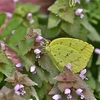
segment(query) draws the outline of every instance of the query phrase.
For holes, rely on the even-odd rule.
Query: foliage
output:
[[[7,97],[13,97],[11,98],[9,99],[15,100],[17,99],[22,100],[28,100],[32,98],[32,99],[37,100],[51,100],[52,97],[49,95],[60,94],[63,96],[63,100],[67,100],[66,99],[64,92],[65,88],[71,88],[71,91],[72,89],[75,100],[80,96],[76,96],[75,91],[75,89],[80,88],[84,89],[86,92],[85,96],[86,96],[85,100],[87,100],[91,99],[95,100],[95,98],[100,99],[100,52],[99,55],[94,52],[88,63],[86,67],[87,71],[86,76],[88,77],[88,81],[86,80],[85,82],[79,77],[80,73],[72,73],[68,68],[66,73],[70,76],[65,75],[67,77],[64,77],[65,72],[66,71],[65,66],[63,70],[64,71],[59,71],[55,66],[55,65],[52,61],[52,59],[48,54],[48,53],[45,49],[45,48],[49,43],[50,41],[55,39],[59,37],[66,37],[79,39],[92,44],[95,48],[100,48],[100,36],[99,29],[100,17],[100,13],[99,11],[100,7],[99,0],[95,0],[88,2],[86,1],[88,0],[81,0],[81,3],[75,2],[77,3],[73,2],[76,0],[57,0],[47,9],[50,11],[49,15],[46,15],[39,12],[40,6],[29,3],[24,4],[19,2],[16,3],[16,8],[13,13],[13,15],[10,19],[6,26],[0,34],[0,89],[1,87],[0,94],[0,99],[2,99],[6,97],[6,100],[10,98]],[[22,93],[25,90],[26,94],[18,96],[14,93],[15,91],[15,86],[20,84],[24,85],[24,90],[21,88]],[[3,12],[4,13],[0,13],[0,29],[3,26],[7,17],[5,13]],[[76,15],[75,12],[78,8],[84,9],[82,13],[84,16],[82,19],[80,15]],[[40,50],[40,53],[35,52],[36,49]],[[38,36],[40,36],[41,40],[37,40]],[[68,78],[70,80],[63,80],[64,78]],[[94,97],[90,89],[91,88],[94,94]],[[35,68],[33,69],[31,71],[31,68]],[[66,85],[67,81],[69,83]],[[54,58],[53,58],[54,61],[56,59]],[[55,63],[57,62],[56,60]],[[71,84],[73,83],[74,85]]]

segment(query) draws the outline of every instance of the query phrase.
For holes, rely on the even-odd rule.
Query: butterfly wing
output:
[[[79,72],[81,70],[86,67],[87,63],[88,62],[91,55],[93,51],[93,46],[85,42],[84,42],[81,40],[69,38],[60,38],[53,40],[50,44],[50,45],[46,47],[46,50],[52,61],[59,70],[62,71],[63,67],[66,66],[67,63],[71,63],[72,67],[71,65],[71,68],[74,73]]]

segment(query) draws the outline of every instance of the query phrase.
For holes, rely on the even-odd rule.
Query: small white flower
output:
[[[36,54],[36,58],[40,58],[40,53],[42,52],[38,49],[35,49],[34,52]]]
[[[10,33],[15,34],[15,31],[17,30],[12,30],[12,32]]]
[[[30,67],[30,73],[31,71],[34,75],[36,73],[35,69],[36,71],[36,66],[34,65]]]
[[[82,15],[83,9],[79,8],[75,11],[75,15],[81,16],[79,17],[82,18],[84,17],[83,13]]]
[[[59,94],[55,94],[52,98],[55,100],[57,100],[61,99],[61,95]]]
[[[85,16],[82,14],[80,14],[80,18],[83,18]]]
[[[17,95],[23,95],[27,92],[24,90],[24,86],[21,84],[17,84],[16,86],[15,84],[14,90]]]
[[[71,93],[70,95],[71,91],[68,87],[67,89],[65,89],[64,93],[67,94],[67,99],[71,99],[72,97]]]
[[[80,15],[83,11],[83,9],[79,8],[78,8],[75,13],[76,15]]]
[[[1,49],[4,50],[6,49],[6,46],[4,42],[2,41],[0,41]]]
[[[6,12],[6,16],[10,18],[12,17],[12,13],[8,12]]]
[[[40,35],[39,34],[36,38],[36,42],[39,42],[41,46],[44,44],[44,41],[42,41],[43,39],[44,38]]]
[[[71,63],[69,63],[65,66],[69,69],[71,69]]]
[[[83,91],[81,88],[79,88],[76,90],[76,94],[80,95]]]
[[[67,97],[67,99],[71,99],[72,97],[72,95],[68,94]]]
[[[20,0],[13,0],[14,3],[18,2]]]
[[[34,72],[36,68],[36,66],[34,65],[30,67],[30,72]]]
[[[76,94],[80,96],[81,99],[84,99],[85,97],[83,93],[82,94],[83,90],[80,88],[79,88],[76,90]]]
[[[33,24],[34,22],[34,20],[32,18],[30,21],[30,24]]]
[[[36,42],[42,42],[40,41],[44,38],[40,35],[39,34],[36,38]]]
[[[45,44],[44,43],[42,40],[40,43],[41,46]]]
[[[80,98],[82,99],[86,98],[85,97],[82,93]]]
[[[70,94],[71,92],[72,91],[68,88],[66,89],[65,89],[64,93],[66,94]]]
[[[28,13],[27,16],[28,21],[29,20],[32,19],[32,13]]]
[[[84,69],[80,72],[79,76],[83,79],[81,80],[87,79],[87,80],[89,79],[85,77],[87,76],[83,75],[86,73],[86,69]]]
[[[17,63],[16,66],[17,67],[21,67],[23,65],[21,63]]]
[[[40,58],[40,55],[38,54],[37,53],[36,58]]]
[[[75,4],[76,3],[80,4],[80,0],[75,0]]]
[[[38,49],[35,49],[34,52],[36,54],[40,54],[42,52]]]
[[[29,19],[30,24],[33,24],[34,22],[34,20],[32,18],[32,13],[28,13],[27,16],[28,21]]]
[[[96,48],[94,52],[95,52],[95,53],[100,55],[100,49],[98,48]]]

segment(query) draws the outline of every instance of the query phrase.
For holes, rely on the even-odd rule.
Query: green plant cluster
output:
[[[52,100],[50,96],[48,94],[51,89],[56,82],[53,78],[57,76],[60,72],[58,71],[45,51],[45,49],[41,55],[41,59],[36,59],[34,52],[34,47],[35,49],[38,45],[39,44],[35,45],[35,40],[36,36],[34,35],[41,35],[45,38],[51,40],[52,40],[59,37],[67,37],[76,38],[87,42],[92,44],[95,48],[100,48],[100,34],[98,30],[99,25],[100,21],[100,13],[99,11],[100,7],[99,0],[92,0],[88,3],[85,2],[85,0],[82,1],[81,4],[77,4],[74,6],[70,6],[68,2],[72,0],[56,0],[56,2],[47,9],[50,11],[49,15],[46,15],[39,12],[40,6],[34,5],[29,3],[25,4],[20,3],[20,2],[16,3],[16,9],[14,10],[12,18],[9,21],[4,29],[0,34],[0,41],[4,41],[7,47],[16,52],[16,54],[15,58],[20,60],[22,64],[23,68],[22,67],[21,73],[14,71],[15,72],[11,75],[15,67],[15,63],[13,63],[9,58],[8,60],[8,55],[5,54],[7,53],[0,48],[0,89],[4,86],[8,86],[11,90],[16,82],[13,80],[19,79],[18,82],[20,81],[21,83],[25,84],[25,88],[27,92],[27,94],[18,99],[21,100],[27,100],[31,98],[35,100]],[[90,87],[93,91],[94,94],[97,99],[98,100],[100,100],[100,55],[93,53],[93,54],[86,68],[87,68],[87,72],[86,76],[87,76],[89,80],[85,82],[90,86]],[[85,17],[81,18],[80,17],[75,15],[75,10],[79,8],[80,8],[84,9],[83,13]],[[0,28],[4,23],[6,18],[6,14],[3,12],[4,13],[0,13]],[[32,13],[32,19],[34,19],[34,23],[30,24],[28,18],[27,20],[27,15],[28,13]],[[36,74],[32,74],[30,71],[30,66],[33,66],[31,65],[36,65]],[[7,97],[12,96],[12,90],[11,93],[7,94]],[[12,34],[13,29],[14,30],[15,30],[14,34]]]

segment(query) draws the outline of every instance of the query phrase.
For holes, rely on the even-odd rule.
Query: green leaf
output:
[[[35,100],[40,100],[35,89],[33,88],[35,87],[31,87],[31,95],[35,97],[37,99]]]
[[[7,57],[5,54],[6,53],[0,52],[0,63],[11,64],[11,62]]]
[[[87,68],[90,68],[92,66],[93,58],[93,54],[90,58],[88,63],[87,64]]]
[[[91,17],[90,22],[94,24],[98,24],[98,21],[94,19],[92,19]]]
[[[93,26],[89,23],[87,18],[85,17],[81,20],[81,24],[89,31],[88,38],[93,41],[97,41],[100,42],[100,36]]]
[[[60,23],[61,19],[59,17],[52,13],[50,13],[48,23],[48,28],[52,28],[55,27]]]
[[[74,15],[75,17],[74,12],[74,7],[70,7],[69,5],[69,1],[67,0],[58,0],[51,6],[50,6],[48,10],[57,15],[62,19],[66,21],[66,22],[73,23],[74,21]]]
[[[39,13],[37,14],[39,19],[39,20],[43,21],[41,20],[46,21],[47,21],[48,17],[48,15],[43,13]],[[42,23],[41,22],[41,24],[42,24]]]
[[[68,2],[70,1],[64,0],[57,0],[53,5],[48,8],[48,10],[55,14],[58,14],[59,12],[59,10],[64,10],[68,8],[69,8],[69,3]]]
[[[20,54],[24,55],[25,54],[29,51],[30,51],[33,45],[34,38],[33,40],[33,38],[29,38],[29,39],[21,41],[21,43],[19,45],[19,50]]]
[[[16,5],[16,9],[14,11],[14,15],[17,15],[15,14],[22,16],[20,17],[25,17],[26,14],[23,8],[23,5],[25,4],[18,2]]]
[[[44,72],[41,67],[36,66],[38,67],[36,67],[36,72],[42,81],[44,80],[47,81],[45,77]]]
[[[46,70],[46,71],[44,71],[45,76],[47,79],[51,84],[55,83],[55,80],[52,79],[54,78],[55,76],[57,76],[59,72],[59,71],[57,70],[56,67],[53,65],[52,61],[50,59],[47,54],[41,55],[41,58],[38,60],[39,65],[42,67],[43,69]],[[45,62],[45,63],[44,63]],[[47,72],[46,71],[47,71]],[[49,72],[49,73],[48,73]]]
[[[100,82],[97,81],[96,84],[96,91],[99,92],[100,90]],[[98,98],[98,100],[99,100],[99,99]]]
[[[56,82],[56,80],[54,80],[54,77],[57,76],[49,72],[45,71],[44,70],[44,74],[47,81],[48,82],[51,84],[55,84]],[[57,75],[58,75],[58,74],[57,73]]]
[[[94,90],[95,88],[96,90],[96,83],[93,77],[92,78],[92,73],[88,70],[86,74],[86,76],[87,76],[89,80],[88,81],[84,81],[90,86],[90,88]]]
[[[2,13],[0,15],[0,27],[1,27],[5,20],[6,16],[6,14]]]
[[[42,27],[42,33],[43,37],[48,38],[53,38],[57,37],[60,33],[61,31],[60,24],[56,27],[48,29],[44,29],[44,27]]]
[[[38,5],[34,5],[30,3],[22,4],[24,3],[17,3],[16,10],[15,8],[14,14],[17,14],[23,17],[24,17],[28,14],[26,13],[35,13],[39,11],[40,6]]]
[[[38,18],[36,14],[35,13],[33,17],[32,17],[34,21],[34,23],[33,24],[35,28],[38,28],[39,26],[39,22]]]
[[[27,33],[27,28],[23,27],[25,26],[20,26],[15,32],[15,33],[11,35],[9,42],[10,45],[15,45],[19,43],[19,41],[23,39]]]
[[[0,39],[2,39],[10,34],[12,34],[10,33],[14,30],[21,24],[22,20],[21,18],[12,18],[7,25],[3,31],[0,37]]]
[[[87,41],[89,32],[88,31],[87,29],[82,26],[81,26],[79,34],[79,39],[84,40],[82,41]]]
[[[57,94],[61,92],[58,88],[58,86],[59,85],[55,84],[54,85],[51,90],[50,89],[49,95],[52,95]]]
[[[96,65],[100,65],[100,55],[99,55],[96,62]]]
[[[98,82],[100,82],[100,67],[99,65],[98,72]]]
[[[37,86],[36,90],[39,97],[39,100],[42,100],[45,95],[47,95],[46,92],[47,92],[47,88],[49,88],[47,83],[46,82],[42,82],[42,85],[39,89]]]
[[[58,16],[67,22],[72,23],[74,22],[74,16],[75,18],[74,12],[74,8],[68,8],[70,9],[66,9],[65,11],[60,10]]]
[[[24,84],[28,86],[30,86],[39,85],[37,83],[30,79],[31,78],[26,77],[25,80]]]
[[[1,72],[7,76],[7,77],[10,76],[13,69],[13,65],[2,63],[0,63],[0,72]]]
[[[57,73],[52,70],[55,69],[56,69],[52,62],[47,54],[44,54],[40,56],[42,57],[39,59],[38,60],[39,65],[45,70],[49,72],[52,72],[53,75],[53,71],[55,73]],[[45,62],[45,63],[44,64],[44,62]]]
[[[28,13],[30,12],[31,13],[37,13],[39,11],[40,7],[39,5],[34,5],[31,3],[27,3],[25,4],[24,4],[23,8],[27,14]]]
[[[0,73],[0,83],[2,81],[4,77],[2,73]]]
[[[42,79],[38,76],[37,72],[36,74],[31,73],[27,74],[29,75],[31,80],[32,80],[38,84],[37,86],[40,88],[42,85]]]
[[[43,25],[47,26],[48,20],[48,15],[47,14],[39,13],[37,14],[39,25],[39,26],[42,25],[40,26],[45,26]]]
[[[26,54],[25,55],[31,62],[35,63],[36,59],[36,55],[34,53],[33,49]]]
[[[72,24],[64,21],[62,22],[61,27],[66,33],[74,37],[78,38],[80,34],[80,32],[79,34],[81,26],[79,20],[77,18],[74,22],[73,24],[72,22]]]
[[[21,55],[19,55],[22,62],[23,66],[25,66],[26,70],[29,71],[30,67],[34,65],[34,61],[30,61],[30,59],[25,56]]]

